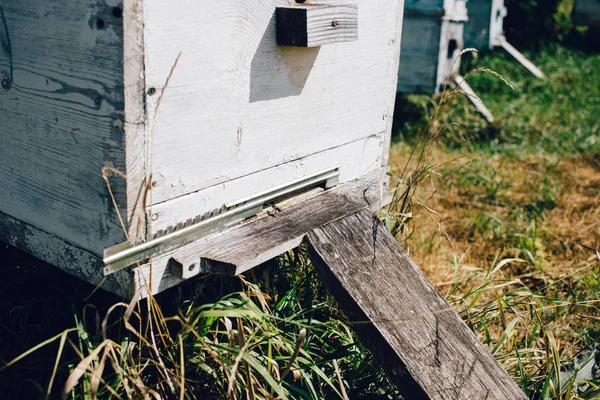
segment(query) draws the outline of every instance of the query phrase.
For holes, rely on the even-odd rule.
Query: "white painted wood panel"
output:
[[[144,25],[143,0],[124,0],[123,5],[124,30],[123,41],[123,54],[125,62],[123,72],[125,107],[126,161],[127,183],[127,207],[126,220],[131,243],[135,243],[146,239],[147,223],[145,216],[145,202],[149,177],[150,176],[148,150],[149,145],[146,127],[145,80],[143,27]]]
[[[225,0],[207,7],[200,3],[182,0],[171,1],[145,0],[146,86],[156,89],[156,95],[147,97],[149,130],[152,143],[153,205],[266,169],[294,161],[322,151],[387,131],[391,114],[390,100],[393,93],[398,55],[396,40],[402,1],[382,0],[359,3],[359,41],[309,49],[278,47],[275,41],[274,11],[276,6],[288,4],[288,1],[270,0],[253,1]],[[160,94],[178,56],[179,60],[161,99]],[[254,186],[250,185],[235,197],[252,194]]]
[[[449,83],[452,77],[459,73],[460,67],[460,61],[459,56],[464,47],[464,22],[457,22],[450,20],[444,20],[442,24],[438,62],[437,88],[440,90]]]
[[[251,195],[322,171],[340,167],[340,184],[370,173],[381,168],[382,160],[382,149],[385,142],[384,135],[380,134],[345,145],[318,153],[299,160],[268,169],[214,186],[173,200],[148,207],[148,214],[152,214],[152,233],[197,216],[205,211],[218,209],[228,202],[234,201],[241,198],[240,194],[247,193]]]
[[[119,5],[119,0],[53,0],[0,0],[0,72],[2,83],[0,90],[0,211],[34,226],[95,254],[101,254],[103,248],[123,241],[124,237],[102,177],[102,168],[106,166],[125,171],[123,120],[123,80],[122,19],[113,9]],[[124,210],[125,180],[110,179],[118,202]]]
[[[490,32],[489,45],[491,49],[495,44],[494,42],[499,36],[504,35],[504,19],[507,15],[507,10],[504,0],[492,0],[492,10],[490,28]]]

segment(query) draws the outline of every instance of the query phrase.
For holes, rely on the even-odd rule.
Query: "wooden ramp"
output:
[[[450,400],[505,399],[526,399],[525,394],[500,366],[409,257],[396,240],[368,210],[362,210],[312,231],[306,237],[311,257],[320,274],[351,320],[357,333],[383,365],[389,376],[407,399],[446,399]]]

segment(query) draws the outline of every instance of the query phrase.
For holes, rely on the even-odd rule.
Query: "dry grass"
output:
[[[438,174],[431,174],[430,185],[421,186],[417,197],[424,201],[431,197],[427,205],[440,214],[443,228],[451,240],[441,233],[439,224],[424,210],[414,216],[419,228],[406,243],[412,255],[435,283],[447,282],[455,273],[448,261],[458,253],[462,266],[484,268],[489,267],[499,249],[503,249],[502,257],[520,257],[523,250],[515,247],[513,233],[524,234],[535,224],[538,236],[532,237],[540,271],[555,275],[565,272],[565,268],[576,268],[595,259],[594,249],[600,247],[600,170],[595,162],[580,156],[559,160],[532,155],[522,160],[497,155],[490,157],[479,154],[461,155],[459,160],[457,153],[437,148],[431,157],[448,163]],[[399,166],[410,156],[403,146],[396,146],[392,151],[392,173],[399,173]],[[466,166],[440,186],[440,181],[449,174],[449,170],[465,163]],[[556,204],[544,204],[543,194],[552,197],[546,200]]]

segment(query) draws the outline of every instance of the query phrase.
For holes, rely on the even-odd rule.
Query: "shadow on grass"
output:
[[[101,314],[119,299],[101,290],[94,292],[94,287],[50,265],[36,259],[19,250],[0,242],[0,330],[0,366],[38,344],[66,330],[75,326],[74,310],[82,310],[85,304],[95,304]],[[44,348],[4,371],[0,373],[0,391],[2,399],[30,399],[43,398],[54,367],[58,347],[57,343]],[[63,360],[73,360],[75,355],[68,345]],[[95,314],[94,308],[87,308],[86,316],[94,324]],[[58,376],[56,382],[64,382],[65,377]]]

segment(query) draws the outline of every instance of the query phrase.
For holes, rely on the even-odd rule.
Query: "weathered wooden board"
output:
[[[343,43],[358,40],[358,9],[357,4],[352,4],[332,6],[324,6],[308,4],[304,6],[284,7],[276,7],[276,36],[277,44],[281,46],[316,47],[336,43]]]
[[[153,182],[152,204],[156,204],[321,152],[378,134],[387,133],[390,125],[398,60],[398,50],[403,0],[380,0],[361,3],[359,9],[359,40],[354,42],[333,44],[315,48],[280,47],[276,44],[275,12],[276,6],[289,6],[290,2],[282,0],[241,1],[225,0],[210,6],[192,6],[189,1],[145,0],[144,5],[145,22],[144,30],[146,77],[146,89],[155,88],[155,94],[147,97],[148,129],[150,133]],[[229,194],[233,198],[251,195],[254,184],[249,184],[243,192]],[[285,182],[271,182],[275,186]],[[168,75],[172,75],[166,88]]]
[[[574,22],[579,25],[600,26],[600,0],[576,0],[574,5],[573,14]]]
[[[62,238],[66,241],[95,254],[101,254],[103,248],[123,241],[125,237],[119,224],[102,175],[102,167],[113,167],[125,172],[123,73],[123,27],[121,15],[113,9],[121,2],[116,0],[49,1],[29,0],[0,0],[0,81],[0,211]],[[119,178],[111,181],[118,205],[125,211],[125,181]]]
[[[189,271],[190,267],[195,264],[194,275],[204,272],[218,272],[230,274],[240,274],[287,251],[299,246],[306,234],[313,228],[338,219],[362,209],[378,209],[390,202],[388,187],[381,170],[371,173],[358,180],[341,185],[300,203],[295,204],[259,219],[256,219],[166,253],[153,257],[152,261],[133,270],[136,291],[141,289],[156,294],[176,285],[182,281],[180,266],[169,261],[173,259],[181,263],[184,269]]]
[[[232,198],[232,193],[246,193],[250,195],[268,190],[274,186],[273,182],[287,183],[322,171],[336,168],[340,169],[339,182],[346,182],[381,169],[382,163],[382,149],[385,145],[385,134],[376,135],[351,143],[308,156],[300,160],[287,163],[201,190],[202,191],[179,197],[173,200],[147,207],[147,212],[152,221],[151,232],[155,233],[170,226],[175,222],[185,221],[198,215],[200,210],[204,211],[218,209],[224,204],[240,198]]]
[[[125,121],[124,126],[126,137],[126,143],[127,202],[126,219],[128,232],[132,243],[146,239],[148,231],[148,225],[145,212],[148,182],[151,174],[150,163],[151,159],[148,154],[149,146],[149,133],[146,128],[145,77],[144,54],[144,41],[143,0],[123,0],[123,9],[124,29],[123,41],[124,65],[123,71],[125,110]]]
[[[486,399],[528,399],[525,395],[480,342],[404,251],[400,245],[369,211],[364,210],[316,229],[307,236],[311,259],[349,317],[355,323],[354,328],[365,344],[369,346],[407,399],[481,400]]]

